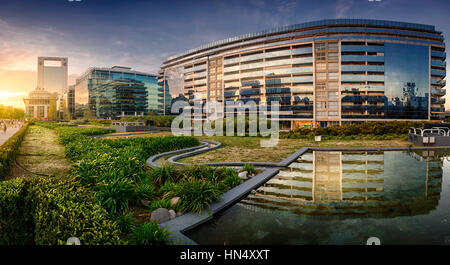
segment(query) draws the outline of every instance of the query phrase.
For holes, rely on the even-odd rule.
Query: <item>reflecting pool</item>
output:
[[[426,150],[415,152],[388,151],[384,152],[340,152],[316,151],[305,154],[287,168],[281,169],[280,173],[237,204],[217,215],[213,220],[185,233],[189,237],[199,244],[286,244],[290,245],[303,244],[366,244],[368,237],[378,237],[382,244],[450,244],[450,152]]]

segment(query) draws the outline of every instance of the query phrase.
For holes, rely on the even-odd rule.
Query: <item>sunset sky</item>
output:
[[[90,66],[110,67],[115,65],[128,66],[136,70],[156,73],[160,65],[167,57],[210,42],[234,36],[279,26],[329,18],[363,18],[393,20],[435,25],[437,30],[442,31],[447,40],[450,32],[450,20],[448,16],[450,0],[383,0],[379,1],[359,0],[304,0],[300,1],[286,0],[275,0],[271,1],[257,0],[160,1],[98,0],[0,0],[0,104],[24,107],[22,98],[36,87],[37,56],[60,56],[69,58],[69,84],[74,83],[76,77],[81,74]],[[450,92],[447,96],[446,108],[450,109]]]

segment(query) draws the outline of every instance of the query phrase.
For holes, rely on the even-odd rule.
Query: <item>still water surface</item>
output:
[[[316,151],[304,155],[258,189],[240,202],[219,214],[212,220],[186,233],[186,235],[199,244],[286,244],[290,245],[305,244],[366,244],[368,237],[378,237],[382,244],[450,244],[450,152],[434,151],[404,152],[391,151],[381,152],[334,152]]]

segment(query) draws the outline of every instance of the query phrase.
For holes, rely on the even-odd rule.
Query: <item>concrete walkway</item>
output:
[[[17,128],[12,127],[8,127],[8,128],[5,134],[3,131],[0,131],[0,145],[1,145],[5,142],[21,128],[22,127],[15,127]]]

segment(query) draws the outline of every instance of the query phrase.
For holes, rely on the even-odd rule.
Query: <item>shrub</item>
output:
[[[206,206],[219,199],[222,192],[222,190],[217,183],[210,181],[202,179],[197,179],[190,177],[192,178],[184,179],[177,184],[172,191],[168,192],[164,197],[180,197],[179,209],[186,212],[190,211],[198,213],[201,213],[201,210]]]
[[[122,234],[127,235],[132,232],[133,227],[135,224],[135,222],[133,218],[130,214],[123,214],[118,216],[117,215],[116,222]]]
[[[107,213],[100,204],[96,203],[92,194],[70,178],[58,178],[40,177],[26,179],[20,178],[0,183],[0,244],[11,245],[33,243],[40,245],[49,245],[64,244],[69,237],[78,237],[83,245],[123,244],[119,237],[120,231],[116,223],[110,220]]]
[[[146,222],[139,226],[134,229],[133,234],[132,244],[139,245],[164,245],[166,240],[170,234],[165,228],[161,228],[158,223],[154,222]]]
[[[171,208],[170,203],[170,199],[166,198],[164,199],[159,199],[152,201],[152,202],[149,206],[149,210],[152,211],[153,211],[159,208],[164,208],[169,209]]]
[[[423,128],[426,122],[418,121],[368,121],[360,124],[336,125],[328,127],[306,128],[301,128],[285,133],[280,133],[280,138],[306,138],[310,139],[317,135],[328,136],[350,136],[365,135],[380,136],[388,134],[393,135],[403,135],[402,136],[407,134],[410,127],[419,127]]]
[[[106,209],[109,213],[113,215],[122,214],[128,209],[129,205],[129,201],[133,198],[134,194],[134,187],[132,182],[129,179],[117,177],[107,182],[103,182],[98,185],[99,190],[96,197],[100,202],[104,209]]]
[[[253,164],[245,164],[243,167],[243,171],[247,171],[249,173],[247,174],[252,174],[256,173],[256,170]]]
[[[130,117],[122,118],[123,121],[130,121],[147,120],[152,121],[156,127],[171,127],[172,122],[176,115],[163,115],[165,116],[157,115],[147,115],[149,116],[137,117]]]
[[[30,123],[27,123],[5,142],[0,146],[0,179],[3,179],[8,173],[15,159],[18,152],[19,148],[28,129]]]
[[[225,189],[230,189],[237,186],[241,183],[241,179],[237,176],[237,174],[227,176],[223,181],[223,184],[226,186]]]
[[[154,183],[161,185],[164,185],[167,181],[172,182],[178,180],[179,176],[178,177],[179,173],[178,172],[172,164],[167,163],[161,166],[162,167],[152,169],[150,176]]]

